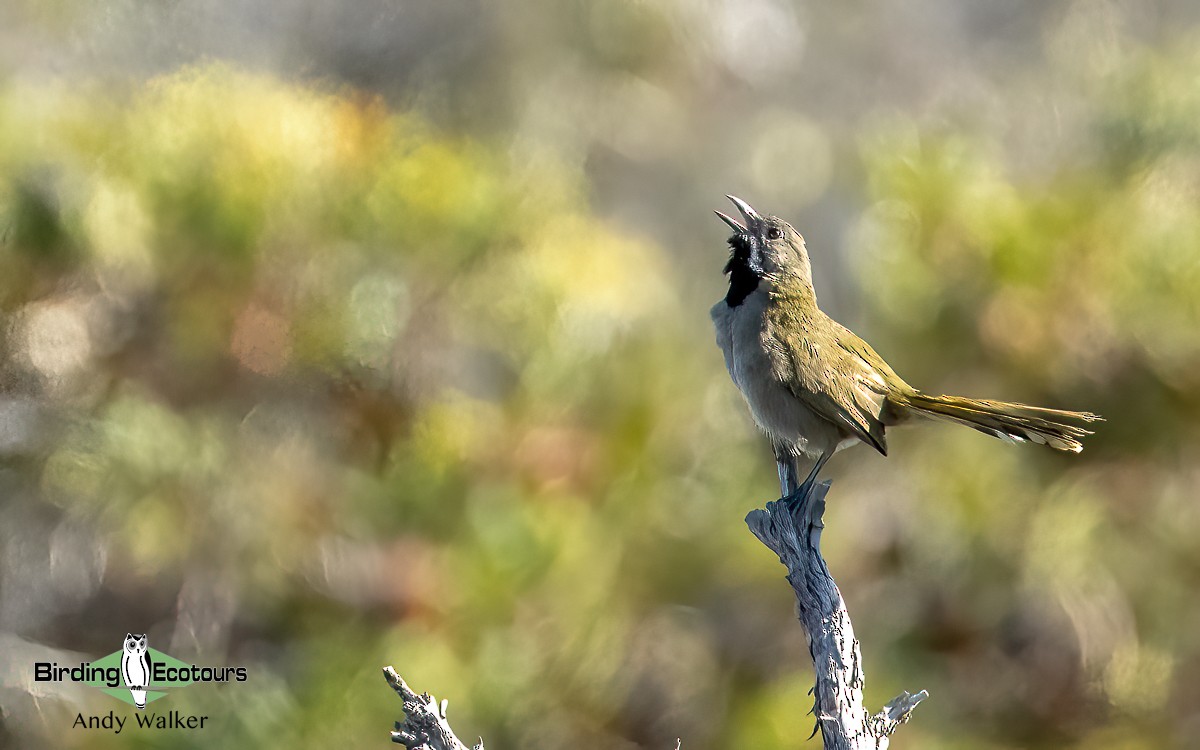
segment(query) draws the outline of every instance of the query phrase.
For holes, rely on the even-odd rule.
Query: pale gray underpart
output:
[[[457,737],[446,720],[447,701],[443,700],[440,704],[428,693],[417,695],[396,672],[390,665],[383,669],[385,678],[402,700],[406,718],[404,722],[396,722],[395,730],[391,732],[392,742],[403,745],[410,750],[469,750]],[[485,750],[481,738],[473,750]]]
[[[831,483],[826,481],[814,486],[793,513],[783,499],[768,503],[765,509],[756,509],[747,516],[746,523],[755,536],[777,555],[788,571],[788,577],[797,599],[797,615],[806,633],[816,674],[813,712],[822,735],[825,750],[885,750],[889,744],[889,736],[902,724],[907,722],[914,708],[929,695],[923,690],[911,695],[906,691],[892,700],[877,714],[871,716],[863,706],[864,679],[860,649],[845,604],[820,552],[820,538],[825,501]],[[786,498],[794,492],[797,484],[793,467],[780,464],[781,494]]]

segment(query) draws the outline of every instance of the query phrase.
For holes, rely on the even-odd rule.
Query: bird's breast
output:
[[[777,376],[767,347],[765,322],[769,297],[764,290],[756,290],[747,296],[740,305],[730,307],[724,299],[711,309],[718,345],[722,350],[730,376],[745,400],[756,423],[777,444],[787,446],[797,453],[818,454],[837,447],[841,436],[832,424],[820,417]]]

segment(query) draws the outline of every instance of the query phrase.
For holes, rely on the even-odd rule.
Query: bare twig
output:
[[[393,742],[404,745],[409,750],[468,750],[466,746],[457,738],[446,720],[447,701],[443,700],[440,705],[428,692],[417,695],[390,665],[383,669],[385,678],[402,700],[406,717],[404,722],[397,722],[391,736]],[[482,738],[473,750],[484,750]]]
[[[889,702],[881,712],[871,717],[863,706],[864,678],[860,650],[844,601],[820,553],[820,538],[825,501],[831,483],[827,481],[817,485],[791,511],[786,500],[773,501],[749,514],[745,520],[754,535],[776,554],[788,570],[788,579],[797,597],[797,614],[808,638],[816,676],[814,713],[826,750],[883,750],[888,747],[890,734],[908,719],[913,709],[929,695],[925,690],[912,695],[906,692]],[[781,481],[785,498],[795,490],[794,475],[781,467]]]

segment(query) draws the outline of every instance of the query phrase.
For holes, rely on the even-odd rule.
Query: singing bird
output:
[[[1094,414],[1036,407],[1023,404],[921,393],[903,380],[866,342],[819,310],[813,286],[810,263],[803,237],[789,223],[773,216],[763,217],[739,197],[727,196],[741,213],[742,223],[718,211],[717,215],[731,228],[728,293],[710,312],[728,371],[748,405],[756,424],[770,437],[783,480],[786,472],[798,478],[797,461],[803,454],[815,459],[812,469],[791,499],[798,500],[811,490],[821,468],[835,452],[863,441],[887,456],[886,427],[928,418],[961,424],[1009,442],[1034,442],[1062,451],[1080,452],[1082,438],[1092,432],[1071,422],[1091,422],[1102,419]]]

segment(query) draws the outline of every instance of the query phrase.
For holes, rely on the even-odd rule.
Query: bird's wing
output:
[[[890,382],[902,382],[871,347],[836,322],[826,319],[823,324],[813,326],[797,325],[795,321],[769,321],[764,334],[764,342],[771,358],[773,373],[816,413],[887,456],[887,448],[882,417]]]

